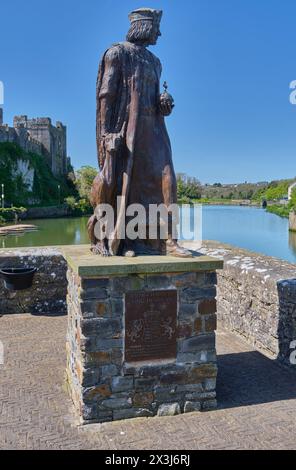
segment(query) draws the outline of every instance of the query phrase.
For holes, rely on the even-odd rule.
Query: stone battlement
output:
[[[26,127],[28,126],[37,125],[42,125],[50,126],[51,124],[51,119],[47,117],[40,118],[40,117],[29,119],[28,119],[27,115],[21,115],[19,116],[15,116],[13,121],[14,127],[22,126],[22,125]]]
[[[3,125],[3,111],[0,107],[0,142],[12,142],[17,144],[28,152],[33,152],[43,156],[46,160],[52,171],[56,175],[63,175],[67,173],[69,164],[69,159],[67,156],[67,127],[57,120],[55,127],[49,117],[39,117],[30,119],[27,115],[23,115],[15,116],[13,120],[13,128],[7,125]]]

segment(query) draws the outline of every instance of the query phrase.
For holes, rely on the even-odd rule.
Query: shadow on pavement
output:
[[[296,399],[296,375],[294,370],[289,370],[281,366],[273,360],[269,359],[257,351],[235,353],[218,355],[218,367],[217,394],[218,408],[221,409],[259,404],[292,399]]]

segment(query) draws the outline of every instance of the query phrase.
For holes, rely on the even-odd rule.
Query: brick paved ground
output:
[[[223,332],[218,333],[219,368],[218,395],[219,407],[217,411],[188,414],[170,418],[146,418],[82,427],[75,426],[72,405],[64,389],[65,347],[66,317],[54,316],[7,315],[0,318],[0,337],[5,349],[5,365],[0,365],[0,449],[70,449],[74,448],[95,449],[271,449],[295,449],[296,419],[296,374],[283,369],[252,349],[241,340],[231,334]]]

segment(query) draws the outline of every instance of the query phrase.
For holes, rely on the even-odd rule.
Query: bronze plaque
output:
[[[135,291],[126,293],[125,298],[125,361],[129,362],[170,359],[176,358],[177,348],[177,290],[159,290],[157,291]]]

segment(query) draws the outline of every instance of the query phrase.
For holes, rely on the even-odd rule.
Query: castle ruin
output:
[[[25,115],[15,116],[13,122],[13,128],[3,123],[3,111],[0,107],[0,142],[12,142],[17,144],[26,151],[37,153],[45,158],[54,175],[64,175],[68,172],[69,164],[69,158],[67,158],[67,151],[66,128],[60,121],[56,122],[56,126],[53,125],[50,118],[38,118],[30,119]]]

